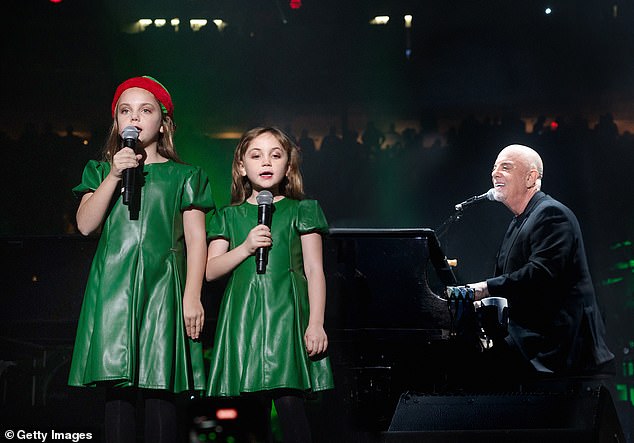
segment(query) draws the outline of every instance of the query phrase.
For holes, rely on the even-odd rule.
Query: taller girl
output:
[[[281,423],[285,442],[310,442],[310,431],[305,412],[303,393],[333,388],[333,379],[329,360],[324,354],[328,345],[324,324],[326,290],[322,253],[322,236],[328,229],[327,221],[317,201],[304,199],[302,180],[299,169],[299,153],[294,143],[279,129],[259,127],[246,132],[239,142],[235,152],[232,169],[231,205],[219,211],[210,221],[208,228],[209,246],[206,273],[207,280],[213,280],[231,272],[220,309],[212,355],[208,394],[214,396],[236,396],[248,393],[258,393],[264,397],[269,408],[273,399]],[[257,197],[262,190],[269,190],[274,196],[271,228],[256,223],[258,216]],[[253,255],[259,247],[270,248],[265,272],[258,275]]]
[[[138,393],[144,399],[145,423],[145,439],[149,442],[173,442],[178,440],[176,410],[172,397],[174,393],[206,388],[201,345],[197,340],[203,325],[204,313],[200,298],[206,259],[205,213],[214,207],[207,176],[201,169],[181,162],[174,149],[173,105],[170,95],[163,85],[151,77],[136,77],[124,81],[116,90],[112,104],[113,125],[101,161],[89,161],[84,170],[81,183],[72,190],[82,198],[77,213],[77,226],[84,236],[100,230],[101,235],[90,272],[79,321],[68,384],[75,386],[106,386],[106,441],[136,441],[135,411]],[[136,167],[137,174],[135,197],[128,205],[123,204],[120,192],[123,170]],[[135,150],[122,146],[121,132],[130,125],[139,132]]]

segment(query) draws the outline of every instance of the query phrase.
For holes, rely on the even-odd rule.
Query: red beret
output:
[[[173,118],[174,107],[169,93],[163,85],[155,79],[149,76],[142,76],[140,77],[134,77],[125,81],[118,86],[115,92],[111,107],[113,119],[114,117],[117,103],[122,93],[126,90],[130,88],[136,87],[144,89],[152,93],[162,106],[164,113]]]

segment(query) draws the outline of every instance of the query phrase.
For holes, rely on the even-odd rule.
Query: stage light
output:
[[[163,27],[166,23],[166,19],[155,19],[154,21],[154,25],[158,28]]]
[[[233,408],[225,408],[221,409],[216,410],[216,418],[220,420],[234,420],[238,418],[238,413],[237,409]]]
[[[411,30],[413,17],[409,14],[404,16],[405,36],[405,56],[407,60],[410,60],[412,55],[411,34]]]
[[[173,27],[175,32],[178,32],[179,30],[180,21],[179,18],[172,18],[170,22],[171,26]]]
[[[203,27],[207,25],[207,20],[205,19],[190,19],[190,26],[192,30],[192,31],[196,32],[198,31]]]
[[[377,16],[372,19],[369,23],[373,25],[386,25],[389,21],[390,17],[388,16]]]
[[[552,13],[552,9],[549,7],[547,7],[544,12],[545,12],[546,15],[550,15]]]
[[[290,0],[289,3],[290,8],[296,10],[296,9],[300,9],[302,5],[302,1],[300,0]]]
[[[221,19],[214,19],[213,22],[216,26],[218,30],[218,31],[222,31],[228,26],[227,22],[226,22]]]
[[[150,19],[140,19],[137,21],[137,25],[138,27],[141,32],[145,30],[147,26],[151,25],[154,22]]]

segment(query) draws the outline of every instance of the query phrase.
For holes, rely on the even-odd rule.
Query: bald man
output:
[[[600,314],[589,270],[579,223],[570,209],[541,191],[544,164],[538,153],[529,147],[521,145],[510,145],[501,150],[496,160],[491,173],[495,200],[504,204],[514,215],[498,252],[495,276],[484,281],[468,285],[476,289],[476,301],[489,296],[506,297],[509,305],[509,333],[503,346],[507,348],[509,356],[517,356],[527,374],[582,374],[600,371],[613,362],[614,357],[605,344],[605,327]]]

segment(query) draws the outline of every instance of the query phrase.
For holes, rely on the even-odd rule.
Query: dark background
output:
[[[510,143],[526,143],[540,152],[545,162],[544,190],[572,208],[580,219],[599,300],[605,314],[610,344],[617,357],[617,377],[611,388],[618,406],[631,417],[634,394],[632,351],[634,347],[633,183],[634,142],[634,3],[627,1],[378,1],[304,0],[298,10],[285,1],[82,1],[8,0],[2,31],[0,146],[3,158],[0,229],[9,262],[16,253],[13,239],[39,239],[46,242],[67,238],[77,245],[74,217],[77,203],[70,194],[88,158],[97,158],[110,124],[110,104],[115,86],[130,76],[153,75],[169,88],[175,103],[176,147],[186,161],[203,166],[210,176],[215,199],[220,206],[229,202],[230,159],[238,136],[253,125],[276,124],[299,139],[302,131],[303,170],[307,194],[320,200],[332,227],[440,227],[453,213],[454,204],[490,188],[490,169],[499,149]],[[486,202],[467,209],[461,219],[443,230],[440,241],[448,257],[459,259],[455,272],[460,284],[483,279],[492,271],[495,252],[511,215],[502,205]],[[26,320],[37,305],[74,318],[85,280],[80,272],[68,286],[78,289],[69,296],[62,282],[38,291],[31,276],[46,271],[46,262],[35,254],[14,259],[24,271],[5,267],[2,311]],[[374,149],[362,138],[371,122],[384,134],[393,123],[400,135],[400,147]],[[331,125],[343,140],[335,150],[311,148],[310,137],[318,148]],[[210,22],[196,33],[186,24],[190,18],[222,19],[229,25],[221,32]],[[163,29],[150,25],[142,32],[133,32],[136,19],[165,17],[169,22]],[[84,255],[81,261],[60,253],[56,265],[68,270],[85,266]],[[368,21],[378,14],[392,17],[386,26],[371,26]],[[35,336],[44,334],[44,322],[46,314],[37,317]],[[403,27],[403,14],[413,14],[412,29]],[[182,20],[177,33],[169,23],[173,16]],[[56,258],[55,249],[45,252]]]

